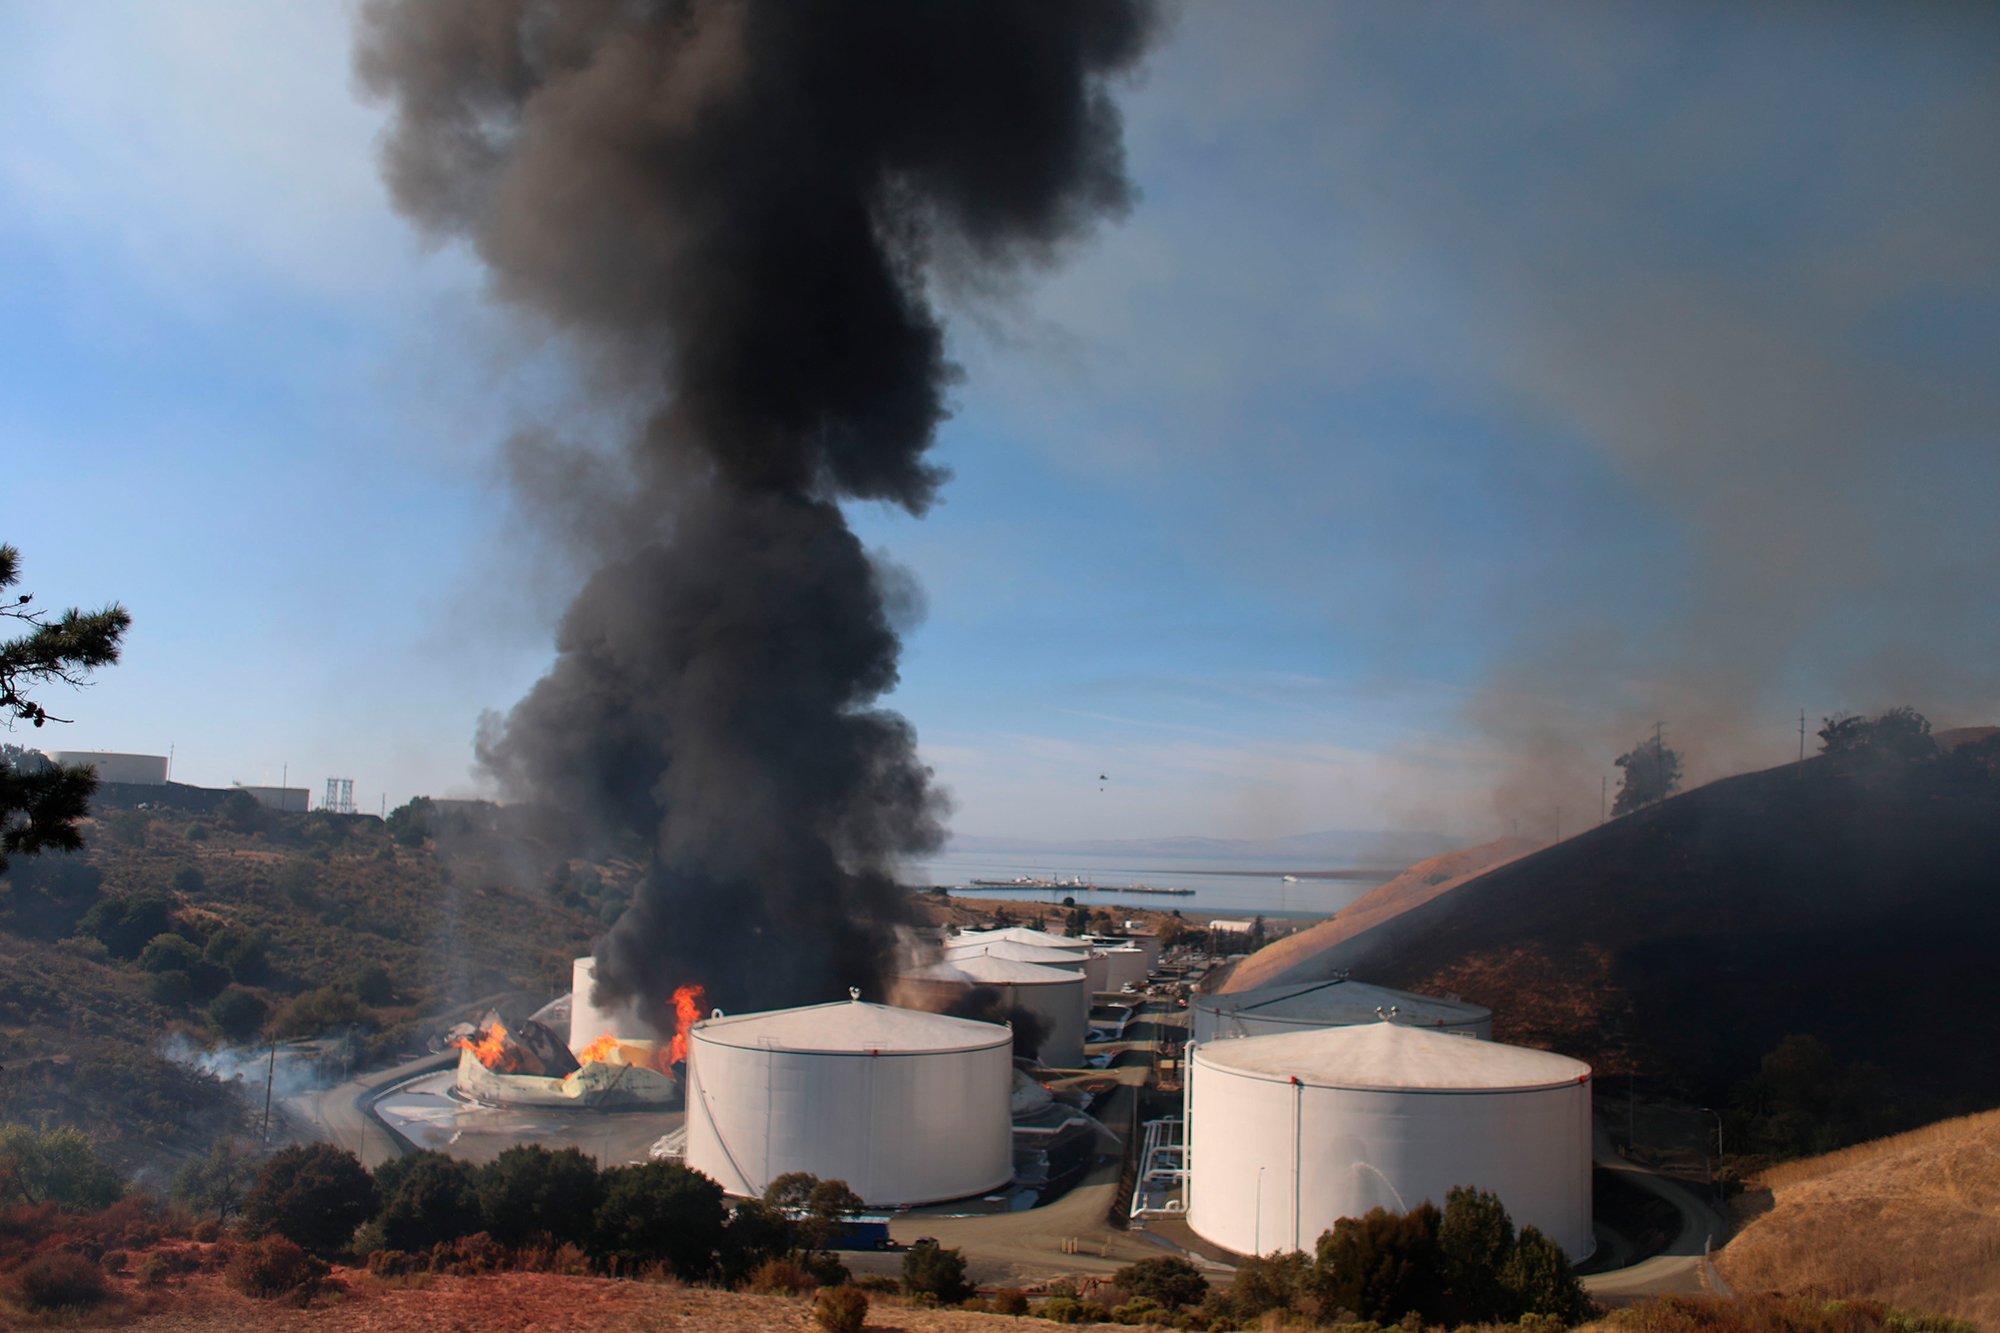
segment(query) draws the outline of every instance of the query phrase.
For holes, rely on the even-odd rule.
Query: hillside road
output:
[[[1593,1150],[1595,1163],[1603,1169],[1622,1172],[1632,1184],[1671,1203],[1681,1217],[1681,1230],[1664,1252],[1628,1267],[1582,1278],[1583,1285],[1594,1299],[1615,1304],[1655,1295],[1702,1295],[1710,1292],[1703,1270],[1705,1246],[1712,1241],[1718,1244],[1728,1236],[1728,1222],[1701,1192],[1625,1159],[1618,1152],[1607,1130],[1600,1122],[1594,1129]]]

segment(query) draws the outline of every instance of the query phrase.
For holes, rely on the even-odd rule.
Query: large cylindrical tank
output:
[[[1359,1217],[1377,1206],[1403,1213],[1427,1200],[1442,1207],[1451,1187],[1470,1186],[1493,1191],[1518,1225],[1533,1224],[1577,1260],[1592,1252],[1589,1066],[1564,1056],[1384,1022],[1197,1044],[1190,1048],[1187,1087],[1189,1163],[1188,1222],[1197,1235],[1242,1254],[1311,1248],[1339,1217]]]
[[[1044,1066],[1068,1069],[1081,1067],[1088,1020],[1089,998],[1082,973],[1075,968],[1059,968],[966,951],[931,966],[904,973],[898,979],[901,989],[921,996],[928,1006],[942,1009],[976,988],[992,990],[1004,1006],[1026,1008],[1042,1019],[1046,1030],[1036,1056]]]
[[[93,768],[102,783],[159,786],[168,781],[169,756],[97,751],[44,751],[45,756],[55,763],[66,767],[85,766]]]
[[[633,1040],[658,1040],[660,1034],[638,1016],[635,1006],[628,1003],[605,1009],[599,1008],[591,998],[595,986],[594,957],[587,956],[573,960],[573,986],[570,1012],[569,1043],[572,1053],[582,1051],[593,1042],[604,1036]]]
[[[1138,990],[1145,985],[1149,970],[1144,951],[1136,946],[1125,945],[1101,950],[1107,965],[1107,975],[1103,989],[1109,991],[1122,991],[1127,984]]]
[[[1006,940],[966,940],[962,936],[946,944],[946,960],[981,956],[1079,971],[1084,976],[1086,997],[1106,989],[1111,965],[1103,951],[1092,949],[1063,949]]]
[[[1335,1026],[1377,1023],[1386,1017],[1390,1022],[1491,1039],[1491,1011],[1481,1006],[1377,986],[1346,978],[1311,983],[1275,986],[1235,993],[1196,995],[1192,1002],[1192,1032],[1197,1043],[1224,1038],[1257,1036]]]
[[[869,1206],[890,1207],[956,1199],[993,1190],[1012,1179],[1010,1107],[1012,1033],[1001,1025],[857,1001],[713,1018],[693,1025],[684,1077],[687,1111],[686,1162],[738,1196],[760,1196],[773,1178],[793,1170],[845,1181]]]
[[[946,944],[975,943],[1005,943],[1022,944],[1040,947],[1067,949],[1079,953],[1087,952],[1091,946],[1088,941],[1072,936],[1059,935],[1027,927],[1008,927],[987,931],[963,931],[947,940]]]

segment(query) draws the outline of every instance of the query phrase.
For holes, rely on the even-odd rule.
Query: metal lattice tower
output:
[[[329,777],[326,781],[322,808],[327,811],[340,814],[356,814],[353,796],[354,779]]]

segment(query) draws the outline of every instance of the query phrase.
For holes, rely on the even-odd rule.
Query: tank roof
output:
[[[949,944],[981,942],[1001,942],[1071,950],[1077,952],[1087,951],[1090,947],[1089,942],[1075,937],[1059,935],[1027,927],[1008,927],[994,930],[962,932],[945,942]]]
[[[948,945],[945,957],[954,963],[962,959],[982,957],[1029,963],[1050,964],[1061,967],[1074,968],[1085,964],[1087,955],[1081,951],[1052,949],[1039,946],[1003,941]]]
[[[1308,1086],[1353,1090],[1459,1092],[1522,1091],[1555,1087],[1586,1081],[1592,1072],[1586,1063],[1548,1052],[1378,1021],[1373,1023],[1209,1042],[1195,1047],[1194,1062],[1219,1069],[1277,1081],[1296,1080]]]
[[[701,1021],[691,1029],[691,1039],[742,1048],[829,1054],[884,1053],[913,1054],[976,1050],[1010,1043],[1013,1035],[1005,1026],[898,1007],[851,1000],[780,1010],[731,1015]]]
[[[1049,966],[1039,962],[1023,961],[1002,955],[971,951],[957,954],[928,968],[904,975],[926,980],[956,981],[965,984],[1078,984],[1082,975],[1073,967]]]
[[[1417,1026],[1460,1025],[1490,1021],[1491,1012],[1482,1006],[1383,987],[1345,978],[1309,983],[1273,986],[1240,992],[1196,996],[1196,1007],[1221,1015],[1231,1014],[1280,1022],[1321,1023],[1342,1019],[1375,1022],[1377,1008],[1397,1008],[1396,1022]]]

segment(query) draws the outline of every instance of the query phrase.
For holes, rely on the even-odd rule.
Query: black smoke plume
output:
[[[356,63],[363,86],[393,109],[383,164],[396,204],[427,233],[470,240],[500,297],[569,338],[593,383],[633,395],[625,496],[588,543],[595,570],[562,622],[555,666],[478,747],[509,797],[554,808],[580,830],[645,838],[655,858],[635,901],[598,950],[600,992],[653,1007],[690,980],[735,1008],[799,1002],[875,984],[903,904],[889,866],[938,843],[943,805],[903,718],[873,705],[898,680],[896,618],[912,600],[895,575],[872,562],[846,524],[840,501],[867,498],[923,513],[944,477],[927,458],[955,372],[926,283],[976,289],[1053,259],[1061,244],[1130,204],[1111,80],[1134,65],[1156,25],[1148,0],[897,0],[728,3],[717,0],[376,0],[363,8]]]

